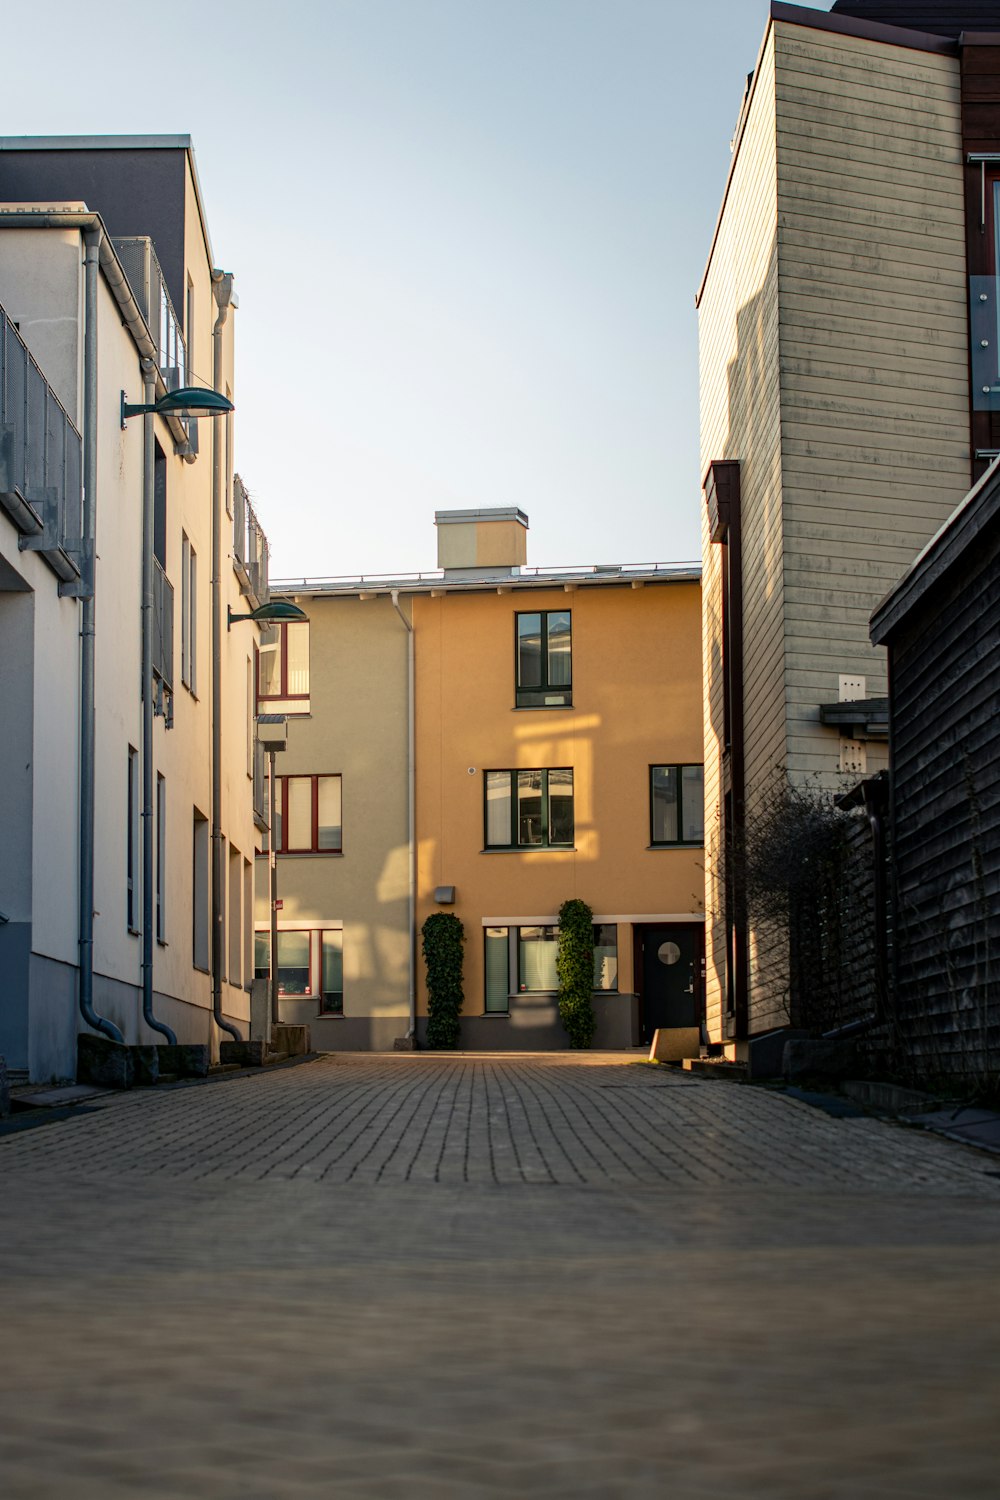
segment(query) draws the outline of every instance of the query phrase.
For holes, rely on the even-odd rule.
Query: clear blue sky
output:
[[[435,566],[434,509],[517,504],[530,515],[529,562],[539,565],[689,559],[699,555],[696,320],[693,303],[727,172],[731,132],[766,23],[767,0],[336,0],[212,7],[179,0],[152,12],[109,12],[53,0],[4,14],[4,134],[180,132],[193,135],[216,256],[237,275],[237,460],[272,542],[272,576],[404,571]]]

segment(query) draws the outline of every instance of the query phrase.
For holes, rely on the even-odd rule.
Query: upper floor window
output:
[[[572,653],[571,612],[565,610],[516,614],[516,708],[572,706]]]
[[[573,772],[571,768],[492,771],[485,772],[485,843],[488,848],[571,847],[574,839]]]
[[[701,845],[704,841],[704,798],[702,765],[660,765],[650,767],[650,813],[651,827],[650,840],[652,845]]]
[[[275,776],[275,806],[273,820],[276,853],[342,853],[342,804],[340,775]]]
[[[292,701],[289,712],[307,712],[309,695],[309,621],[294,621],[272,625],[263,631],[259,649],[258,699],[271,705],[267,711],[277,711],[275,705],[281,701]]]

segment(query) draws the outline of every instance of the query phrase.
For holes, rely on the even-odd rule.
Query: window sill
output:
[[[281,850],[276,852],[276,858],[280,859],[301,858],[307,859],[322,858],[341,858],[345,856],[342,850]]]
[[[211,975],[208,966],[203,966],[197,963],[193,963],[192,967],[197,971],[207,976]]]
[[[525,846],[497,846],[485,847],[480,850],[481,854],[490,855],[547,853],[556,854],[576,852],[576,845],[529,845]]]
[[[133,937],[137,937],[141,936],[141,930],[132,926],[127,926],[127,935]]]
[[[563,704],[515,705],[512,707],[512,711],[517,713],[534,712],[547,712],[570,711],[576,706],[572,703],[567,703]]]
[[[164,939],[158,937],[156,940],[157,946],[162,949],[165,949],[170,946],[168,940]]]
[[[670,843],[660,843],[650,844],[646,846],[647,852],[652,852],[676,849],[689,850],[704,849],[704,841],[696,842],[686,842],[678,841]]]

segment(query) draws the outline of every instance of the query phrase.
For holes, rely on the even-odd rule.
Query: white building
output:
[[[232,475],[232,416],[122,415],[123,403],[161,402],[177,387],[213,388],[229,398],[234,388],[232,278],[215,269],[190,143],[186,137],[0,140],[0,330],[4,376],[0,386],[0,749],[0,1048],[12,1072],[36,1080],[74,1076],[77,1032],[97,1029],[131,1043],[170,1040],[216,1045],[224,1032],[247,1035],[252,971],[252,875],[255,850],[253,707],[256,624],[227,625],[227,609],[245,615],[266,590],[266,548]],[[144,723],[144,603],[151,689]],[[218,551],[218,589],[213,588],[213,552]],[[144,502],[148,566],[144,582]]]

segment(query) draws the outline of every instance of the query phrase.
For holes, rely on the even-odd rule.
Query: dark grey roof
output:
[[[955,38],[963,32],[979,32],[1000,30],[1000,5],[997,0],[836,0],[829,10],[831,14],[850,17]]]
[[[870,638],[875,645],[885,644],[952,569],[968,559],[969,554],[981,544],[987,532],[992,531],[1000,521],[1000,458],[998,458],[922,551],[899,582],[877,607],[870,619]]]

